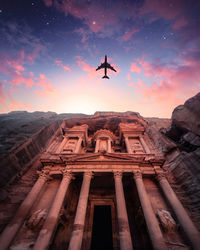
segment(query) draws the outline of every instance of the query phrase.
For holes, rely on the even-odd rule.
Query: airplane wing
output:
[[[108,68],[116,72],[116,71],[111,65],[107,63],[107,68]]]
[[[102,63],[96,70],[96,71],[102,68],[105,68],[105,63]]]

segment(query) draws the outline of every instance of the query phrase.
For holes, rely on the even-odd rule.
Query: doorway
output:
[[[110,205],[95,205],[94,208],[93,224],[92,231],[91,250],[113,250],[112,228],[111,206]]]

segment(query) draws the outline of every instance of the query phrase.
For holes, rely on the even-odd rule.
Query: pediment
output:
[[[66,158],[67,162],[78,162],[76,163],[85,162],[127,162],[138,161],[144,160],[145,157],[143,156],[136,157],[128,155],[127,156],[123,154],[124,155],[113,153],[100,153],[94,154],[94,153],[92,154],[87,154],[83,155],[73,156],[67,159]],[[62,157],[64,161],[65,160],[64,157]]]

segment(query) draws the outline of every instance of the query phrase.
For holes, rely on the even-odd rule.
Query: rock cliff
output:
[[[172,142],[176,144],[176,148],[174,148],[174,153],[168,151],[167,158],[167,168],[171,174],[175,177],[177,190],[179,190],[178,192],[182,193],[183,198],[183,202],[190,212],[195,221],[200,221],[200,157],[200,93],[199,93],[188,100],[182,105],[178,106],[172,113],[172,122],[170,126],[163,132]]]

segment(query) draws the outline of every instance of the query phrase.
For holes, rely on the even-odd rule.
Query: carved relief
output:
[[[67,142],[64,147],[63,150],[64,151],[70,153],[75,151],[73,150],[75,150],[78,139],[79,138],[69,138],[67,141]]]
[[[39,227],[39,229],[42,225],[47,215],[47,213],[46,209],[40,209],[36,211],[31,215],[26,224],[27,227],[31,229],[35,229]]]
[[[108,130],[104,129],[96,131],[96,132],[93,137],[93,140],[96,141],[95,150],[96,153],[101,152],[107,152],[111,153],[112,151],[111,147],[112,143],[113,140],[114,142],[116,138],[112,132]]]
[[[103,152],[108,150],[108,142],[107,138],[103,139],[105,138],[101,138],[100,140],[99,138],[99,152]]]
[[[129,142],[132,153],[141,154],[139,153],[144,153],[144,151],[139,139],[140,138],[129,138]]]
[[[123,174],[122,171],[115,171],[114,174],[115,179],[116,178],[120,178],[121,179]]]
[[[169,232],[174,232],[176,230],[177,226],[175,221],[172,217],[169,211],[162,209],[158,209],[156,214],[164,231]]]
[[[139,178],[140,179],[142,179],[142,175],[141,171],[138,171],[133,173],[133,177],[135,180]]]

